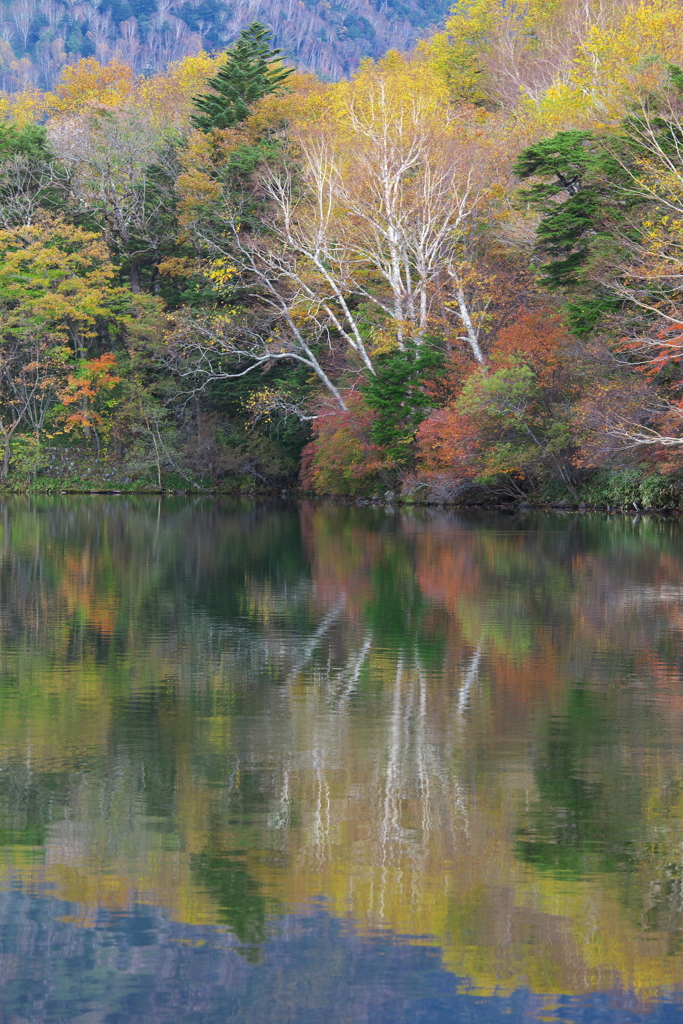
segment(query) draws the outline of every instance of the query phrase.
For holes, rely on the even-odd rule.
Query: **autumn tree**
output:
[[[87,439],[93,434],[97,443],[98,453],[100,447],[99,432],[105,423],[103,414],[114,402],[110,394],[122,380],[115,370],[116,358],[113,353],[106,353],[92,359],[83,359],[68,375],[56,392],[62,407],[61,420],[65,433],[82,430]]]
[[[110,337],[125,322],[128,302],[125,290],[116,285],[116,273],[101,235],[69,224],[60,218],[45,214],[32,224],[0,231],[0,306],[9,320],[16,315],[27,319],[39,329],[51,332],[71,346],[76,357],[83,359],[92,344]]]
[[[132,97],[135,89],[135,75],[130,67],[115,59],[105,66],[93,58],[85,58],[71,65],[67,65],[62,71],[60,80],[53,93],[47,96],[49,114],[62,116],[79,115],[88,109],[105,107],[114,108]]]
[[[70,173],[70,199],[75,209],[86,212],[101,226],[105,241],[113,257],[128,275],[133,292],[139,292],[143,286],[158,292],[160,285],[159,264],[175,251],[178,228],[174,184],[179,169],[174,144],[170,138],[161,137],[153,121],[135,104],[123,103],[115,109],[96,107],[79,114],[63,115],[52,119],[48,126],[48,135],[53,149]]]
[[[21,311],[13,315],[0,310],[0,436],[2,443],[2,461],[0,479],[6,480],[9,470],[13,437],[26,427],[30,427],[38,444],[49,413],[59,400],[59,392],[69,372],[69,353],[60,337],[42,329],[28,317],[22,316]]]
[[[589,371],[577,348],[577,342],[567,331],[560,318],[547,309],[522,312],[498,334],[490,352],[489,371],[471,373],[465,380],[455,401],[431,414],[419,427],[418,468],[428,476],[449,472],[454,477],[517,495],[537,489],[544,482],[554,480],[576,498],[574,458],[577,441],[572,431],[574,405],[580,397],[584,377]]]
[[[34,124],[21,126],[11,123],[0,125],[0,224],[5,228],[30,222],[41,208],[56,209],[68,202],[69,180],[67,171],[56,159],[49,145],[45,128]]]
[[[378,357],[375,364],[375,372],[362,389],[364,400],[374,416],[369,432],[369,440],[382,451],[386,467],[400,469],[412,460],[417,429],[428,413],[437,404],[432,386],[444,370],[444,354],[427,344],[417,346],[413,344]]]
[[[136,319],[141,302],[116,283],[117,275],[104,242],[98,234],[73,226],[54,216],[44,214],[32,224],[0,231],[0,333],[6,353],[3,366],[6,394],[12,393],[6,408],[22,413],[12,418],[12,433],[28,418],[36,428],[43,425],[46,406],[39,415],[31,412],[39,397],[49,404],[53,399],[78,405],[78,415],[87,435],[98,414],[91,407],[95,384],[103,382],[91,373],[92,360],[106,357],[117,340]],[[4,428],[6,459],[11,434]]]
[[[680,388],[683,327],[680,310],[681,222],[683,215],[683,175],[680,146],[683,130],[680,69],[671,65],[664,88],[645,97],[616,128],[599,133],[565,132],[526,148],[515,166],[521,177],[536,181],[524,194],[541,215],[538,230],[538,251],[546,258],[541,283],[564,294],[572,328],[585,339],[598,334],[609,339],[614,358],[633,367],[631,372],[644,374],[659,391],[654,401],[651,388],[637,411],[633,400],[616,400],[617,395],[624,395],[622,381],[612,388],[602,429],[626,447],[676,447],[680,445]],[[633,396],[644,394],[640,381],[633,380]],[[618,412],[620,401],[624,412],[620,420]]]

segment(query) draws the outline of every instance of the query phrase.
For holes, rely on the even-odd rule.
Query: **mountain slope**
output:
[[[336,80],[352,72],[364,56],[377,58],[389,48],[406,49],[441,21],[449,5],[448,0],[236,0],[232,4],[221,0],[91,0],[83,3],[53,0],[13,0],[0,4],[0,88],[10,92],[31,85],[52,89],[63,65],[91,55],[104,64],[118,58],[139,72],[160,70],[168,63],[201,49],[214,50],[226,48],[252,20],[260,20],[272,30],[275,42],[299,67]]]

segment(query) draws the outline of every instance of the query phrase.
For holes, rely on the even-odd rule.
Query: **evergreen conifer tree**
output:
[[[194,126],[207,133],[215,129],[232,128],[247,118],[252,104],[262,97],[276,90],[286,81],[293,69],[281,67],[279,50],[270,47],[271,34],[265,26],[255,20],[248,28],[244,29],[229,53],[228,59],[213,78],[208,80],[208,85],[216,92],[193,97],[193,103],[202,112],[191,119]]]
[[[399,466],[409,461],[412,453],[411,448],[418,426],[437,403],[426,386],[436,381],[444,372],[443,354],[425,344],[419,347],[410,342],[404,351],[396,350],[377,359],[376,374],[362,389],[366,404],[377,414],[369,436],[373,443],[384,447],[387,455]]]
[[[560,290],[575,300],[566,303],[569,324],[576,336],[585,337],[598,326],[605,314],[613,312],[620,305],[615,296],[586,276],[586,268],[601,250],[606,252],[615,242],[611,235],[623,217],[625,204],[623,187],[625,175],[622,166],[603,140],[599,141],[589,132],[575,130],[559,132],[549,139],[540,140],[522,151],[512,169],[520,179],[536,178],[535,184],[519,193],[541,217],[537,230],[537,252],[543,259],[540,283],[550,290]],[[628,159],[628,140],[613,133],[609,140],[612,147],[623,151],[624,158]]]

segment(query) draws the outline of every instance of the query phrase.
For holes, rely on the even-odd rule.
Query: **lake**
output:
[[[683,1018],[683,523],[642,517],[486,514],[123,496],[19,499],[0,501],[0,1022],[164,1022],[297,1024],[495,1022],[674,1022]]]

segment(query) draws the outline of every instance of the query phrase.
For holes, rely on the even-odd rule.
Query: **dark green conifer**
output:
[[[604,166],[612,162],[605,151],[597,147],[591,133],[579,131],[564,131],[527,147],[519,156],[513,169],[522,180],[532,177],[540,179],[521,193],[542,216],[537,233],[539,250],[546,258],[541,282],[550,289],[566,288],[577,284],[577,272],[587,258],[591,239],[597,230],[605,199],[604,184],[619,168]]]
[[[410,342],[403,351],[396,350],[377,359],[376,373],[362,389],[367,405],[375,412],[376,417],[371,429],[370,438],[372,442],[383,447],[388,455],[399,465],[405,464],[411,456],[411,447],[418,427],[428,414],[429,410],[437,404],[426,385],[434,382],[445,371],[443,354],[425,344],[419,347]]]
[[[249,116],[251,105],[262,97],[278,89],[291,74],[293,69],[281,67],[279,50],[270,47],[271,34],[265,26],[256,21],[242,31],[237,41],[231,49],[227,60],[214,77],[208,80],[208,85],[216,92],[193,97],[193,103],[202,112],[191,119],[194,126],[205,132],[234,127]]]
[[[605,316],[615,310],[619,304],[614,295],[591,280],[586,271],[594,260],[606,255],[615,243],[614,228],[622,222],[628,206],[628,191],[623,187],[628,176],[624,169],[629,160],[628,150],[633,146],[628,138],[612,134],[607,145],[588,132],[574,130],[556,133],[552,138],[541,140],[522,151],[513,168],[520,179],[536,178],[532,185],[520,193],[541,216],[537,231],[537,252],[543,259],[540,283],[550,290],[563,290],[574,299],[566,304],[569,325],[578,336],[585,337],[593,331]]]

